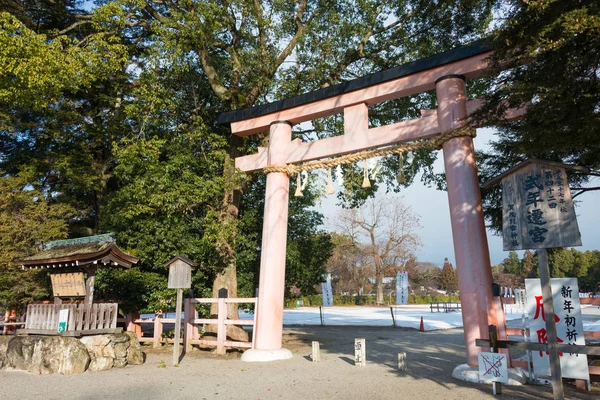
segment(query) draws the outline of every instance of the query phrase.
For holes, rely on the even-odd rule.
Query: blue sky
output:
[[[420,222],[422,227],[419,231],[423,245],[417,253],[418,261],[428,261],[441,266],[446,256],[455,265],[450,219],[447,196],[446,192],[425,186],[416,178],[414,183],[407,189],[402,191],[405,203],[410,205],[420,217]],[[576,211],[583,244],[578,250],[587,250],[600,249],[600,236],[596,233],[600,226],[600,214],[597,209],[600,199],[600,192],[592,191],[583,194],[576,199]],[[502,249],[502,237],[494,235],[488,231],[488,242],[492,264],[498,264],[509,254]],[[478,129],[478,135],[474,140],[475,149],[483,149],[493,140],[494,132],[490,129]],[[333,218],[340,209],[335,204],[335,194],[324,198],[320,210],[328,218]],[[435,167],[436,172],[443,172],[443,156],[439,154]]]

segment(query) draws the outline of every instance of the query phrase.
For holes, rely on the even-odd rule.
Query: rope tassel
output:
[[[303,197],[301,181],[301,177],[300,173],[297,173],[297,182],[296,186],[295,197]]]
[[[328,184],[326,192],[328,195],[335,193],[335,191],[333,187],[332,176],[332,171],[330,167],[328,170]]]
[[[398,184],[404,184],[406,183],[406,179],[404,174],[403,165],[403,152],[399,153],[399,171],[397,176],[397,180]]]
[[[371,186],[368,175],[368,159],[365,159],[363,162],[364,167],[363,176],[362,188],[370,188]]]

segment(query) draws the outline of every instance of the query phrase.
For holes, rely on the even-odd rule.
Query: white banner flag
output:
[[[551,286],[557,333],[557,340],[559,344],[585,345],[583,326],[580,307],[578,286],[576,278],[552,278]],[[541,284],[539,279],[526,279],[527,312],[529,317],[530,342],[547,343],[548,339],[547,335],[544,311],[544,307]],[[589,380],[589,375],[587,355],[571,353],[559,353],[562,376],[569,378]],[[551,376],[548,352],[533,351],[532,355],[535,373],[544,376]]]
[[[408,273],[406,272],[397,271],[396,278],[396,305],[406,305],[408,302]]]
[[[322,283],[323,305],[324,306],[333,306],[333,298],[331,280],[331,274],[327,274],[326,282]]]

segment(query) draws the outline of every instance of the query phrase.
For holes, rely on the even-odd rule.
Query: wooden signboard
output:
[[[86,296],[86,290],[84,276],[83,272],[78,272],[76,273],[66,273],[52,274],[50,275],[52,284],[53,293],[55,297],[67,297]]]
[[[191,265],[185,262],[180,259],[177,259],[169,265],[168,288],[186,288],[186,289],[191,287]]]
[[[560,247],[581,246],[581,239],[568,183],[565,169],[554,165],[538,163],[528,163],[502,179],[503,215],[503,250],[538,249]]]

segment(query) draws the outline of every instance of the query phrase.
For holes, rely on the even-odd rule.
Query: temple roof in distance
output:
[[[139,258],[135,257],[124,252],[118,248],[111,234],[98,235],[73,239],[55,241],[47,243],[42,251],[34,255],[22,259],[18,261],[22,266],[22,268],[55,268],[78,267],[88,268],[93,266],[98,267],[121,267],[128,268],[139,261]]]

